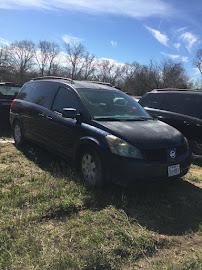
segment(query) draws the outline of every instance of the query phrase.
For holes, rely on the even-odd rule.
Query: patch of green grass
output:
[[[96,190],[87,188],[79,181],[78,177],[65,162],[42,150],[36,149],[32,146],[28,147],[22,152],[16,150],[14,146],[10,143],[1,145],[0,164],[0,269],[56,269],[60,270],[67,269],[139,269],[139,263],[148,261],[158,255],[159,251],[173,248],[177,244],[188,245],[185,238],[192,233],[201,239],[200,231],[202,216],[201,212],[202,200],[201,189],[185,181],[167,184],[162,186],[154,185],[126,189],[114,186],[109,186],[104,189]],[[199,262],[193,260],[185,261],[182,255],[183,267],[198,267]],[[157,267],[165,264],[160,261],[150,265]],[[173,260],[164,267],[175,267]],[[193,247],[198,249],[198,244]],[[190,268],[181,268],[186,270]]]
[[[186,179],[194,183],[198,184],[202,183],[202,174],[201,165],[200,167],[197,163],[197,165],[193,165],[190,171],[186,177]]]
[[[164,261],[160,260],[156,262],[155,263],[152,268],[152,270],[201,270],[202,268],[202,258],[196,255],[192,255],[194,256],[181,260],[183,261],[177,263],[172,261],[170,258],[169,261]]]

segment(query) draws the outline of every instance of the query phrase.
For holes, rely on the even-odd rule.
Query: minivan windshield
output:
[[[20,87],[14,86],[4,85],[0,85],[0,98],[13,97],[15,97],[18,93],[20,89]]]
[[[96,120],[105,121],[103,120],[114,121],[119,121],[145,120],[152,119],[143,108],[143,107],[136,102],[133,98],[122,92],[118,90],[99,89],[85,88],[79,88],[77,90],[84,104],[93,118]]]

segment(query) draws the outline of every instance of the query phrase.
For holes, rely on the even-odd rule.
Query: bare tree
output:
[[[80,43],[74,42],[76,43],[66,44],[65,45],[66,52],[67,54],[67,58],[68,72],[70,73],[70,77],[73,79],[79,79],[81,76],[84,65],[84,61],[83,60],[85,56],[86,51],[84,46]]]
[[[24,40],[22,41],[17,41],[11,44],[8,48],[8,62],[11,68],[15,71],[18,76],[18,81],[19,83],[23,83],[25,79],[25,76],[26,72],[30,71],[34,63],[33,59],[34,59],[35,50],[35,46],[33,42],[31,41]]]
[[[134,95],[142,95],[146,92],[155,88],[159,88],[160,86],[160,71],[158,65],[151,61],[149,65],[142,65],[136,62],[135,62],[131,64],[126,64],[122,67],[121,74],[123,85],[122,87],[128,92]]]
[[[161,73],[162,71],[162,87],[167,88],[189,88],[190,86],[189,80],[187,76],[184,68],[182,64],[183,63],[175,63],[170,60],[165,60],[162,64]]]
[[[89,52],[86,52],[83,59],[83,72],[82,76],[84,80],[91,79],[89,78],[93,77],[94,73],[96,69],[96,67],[95,56],[90,54]]]
[[[201,74],[202,74],[202,49],[199,49],[196,54],[195,60],[194,61],[194,65],[197,67]]]
[[[8,72],[8,64],[7,53],[7,49],[6,47],[2,47],[1,49],[0,47],[0,82],[2,79],[3,81],[6,76]]]
[[[115,84],[116,80],[118,76],[117,68],[118,66],[114,63],[109,60],[101,60],[103,61],[99,61],[97,65],[97,79],[104,82],[108,82],[112,84]]]
[[[169,60],[165,60],[159,64],[152,61],[147,65],[143,65],[136,62],[129,64],[118,64],[114,61],[107,59],[98,59],[93,55],[88,52],[82,44],[76,42],[69,44],[65,44],[65,52],[61,52],[59,46],[53,42],[45,41],[40,41],[36,49],[36,47],[32,41],[22,40],[24,41],[17,41],[4,48],[0,48],[0,80],[11,80],[22,83],[39,74],[44,75],[69,76],[73,79],[81,79],[88,80],[90,79],[104,81],[120,87],[125,91],[135,95],[141,95],[155,88],[169,87],[184,88],[190,87],[190,83],[182,63],[175,63]],[[197,52],[195,64],[202,74],[202,49]],[[61,62],[64,62],[64,58],[67,65],[62,65]]]
[[[7,52],[6,47],[2,47],[1,49],[0,47],[0,65],[1,67],[5,65],[6,65],[7,57]]]
[[[55,71],[55,68],[57,64],[56,61],[56,59],[59,53],[59,47],[57,43],[46,41],[40,41],[38,45],[38,47],[36,51],[35,50],[35,55],[36,61],[38,65],[40,71],[40,75],[42,76],[47,75],[51,75],[52,72]]]

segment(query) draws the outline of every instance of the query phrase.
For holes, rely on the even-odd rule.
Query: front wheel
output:
[[[103,167],[102,163],[101,158],[98,152],[92,149],[91,150],[85,149],[87,150],[83,150],[80,157],[80,171],[82,178],[84,182],[87,186],[95,187],[102,186],[104,181],[104,176]]]
[[[192,150],[192,152],[196,155],[202,155],[202,144],[198,143],[197,141],[191,140],[190,142],[190,146]]]
[[[24,138],[22,128],[19,121],[16,121],[13,126],[13,135],[16,147],[18,148],[22,146],[24,142]]]

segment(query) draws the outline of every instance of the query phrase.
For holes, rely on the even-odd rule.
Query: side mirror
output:
[[[76,119],[80,124],[82,121],[82,116],[76,109],[72,108],[63,108],[62,116],[65,118],[67,118]]]
[[[76,109],[72,108],[63,108],[62,115],[64,118],[68,118],[75,119],[78,114]]]

